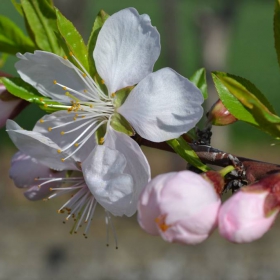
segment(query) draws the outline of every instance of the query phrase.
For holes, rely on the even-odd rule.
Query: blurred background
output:
[[[70,235],[71,224],[62,225],[63,217],[55,212],[65,202],[63,198],[46,202],[32,202],[26,201],[20,190],[15,188],[8,175],[11,157],[16,150],[9,140],[3,127],[0,133],[0,279],[127,279],[149,279],[153,280],[186,279],[279,279],[280,271],[279,262],[280,256],[279,223],[262,239],[251,244],[243,245],[235,245],[221,239],[216,231],[204,244],[196,246],[183,246],[166,243],[159,238],[146,235],[137,224],[136,217],[129,218],[113,218],[120,249],[116,249],[111,237],[110,246],[106,248],[106,229],[103,209],[97,209],[90,231],[89,237],[86,241],[81,234]],[[279,94],[280,90],[280,75],[273,41],[273,17],[274,1],[268,0],[219,1],[215,0],[159,0],[149,1],[123,0],[119,1],[99,0],[54,0],[55,5],[71,20],[87,42],[96,14],[102,9],[111,14],[127,7],[134,7],[141,13],[148,13],[161,35],[162,52],[154,70],[167,66],[171,67],[184,76],[189,77],[200,67],[206,67],[209,80],[209,99],[205,105],[206,112],[217,97],[208,72],[215,70],[224,71],[249,79],[267,96],[279,114],[280,110]],[[237,122],[229,127],[218,127],[213,130],[213,146],[232,153],[265,161],[279,163],[279,146],[271,146],[275,141],[269,136],[245,124]],[[185,169],[185,163],[176,155],[147,148],[143,148],[152,168],[153,176],[160,173]],[[43,113],[34,106],[30,106],[15,119],[24,128],[31,129]],[[8,0],[0,0],[0,13],[9,17],[24,29],[24,22]],[[15,59],[11,56],[1,70],[16,76],[14,67]]]

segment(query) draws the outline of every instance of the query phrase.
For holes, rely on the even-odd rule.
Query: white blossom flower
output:
[[[159,33],[152,25],[148,15],[139,15],[135,9],[129,8],[116,13],[107,19],[99,33],[93,55],[97,71],[107,89],[104,91],[87,72],[76,58],[72,56],[80,68],[73,65],[69,60],[47,52],[37,51],[33,54],[28,53],[17,55],[21,60],[16,63],[16,68],[22,79],[36,88],[41,94],[61,103],[58,109],[64,109],[43,117],[36,125],[33,132],[13,130],[13,140],[17,147],[27,145],[21,143],[35,137],[42,145],[41,136],[51,139],[55,145],[51,146],[45,141],[46,151],[36,154],[38,160],[42,162],[47,160],[41,157],[51,150],[51,157],[57,159],[57,152],[62,161],[82,161],[82,167],[85,179],[92,193],[100,204],[115,215],[132,215],[136,210],[136,201],[141,191],[150,179],[150,169],[146,159],[138,145],[127,135],[112,129],[111,120],[114,115],[120,114],[129,122],[138,134],[142,137],[155,142],[160,142],[175,138],[193,128],[200,119],[203,112],[201,105],[203,101],[202,95],[198,88],[188,80],[168,67],[152,73],[153,67],[160,53],[160,44]],[[130,86],[135,86],[121,106],[117,107],[115,103],[117,91]],[[106,129],[101,145],[97,145],[94,135],[98,128],[105,125]],[[53,167],[60,170],[61,166],[56,161]],[[113,164],[115,169],[110,169]]]
[[[67,201],[56,211],[61,214],[67,214],[64,223],[70,219],[74,219],[74,224],[70,233],[77,233],[80,228],[84,226],[83,233],[84,237],[87,238],[89,230],[97,204],[97,202],[86,184],[81,171],[77,169],[69,175],[66,171],[54,171],[47,166],[38,162],[36,159],[19,151],[13,156],[10,171],[10,178],[13,180],[16,187],[27,189],[24,193],[24,195],[28,200],[35,201],[43,199],[43,200],[47,201],[59,196],[68,196]],[[112,222],[110,213],[105,209],[105,219],[107,227],[111,224],[115,239],[116,247],[117,245],[117,241]],[[107,231],[107,245],[108,243],[108,229]]]
[[[80,153],[78,158],[72,156],[65,151],[57,154],[57,150],[61,148],[53,141],[49,138],[37,132],[35,127],[33,131],[27,131],[21,128],[13,120],[8,120],[6,124],[8,134],[19,150],[24,154],[34,159],[39,163],[48,168],[60,171],[66,170],[79,171],[83,171],[83,178],[86,182],[88,189],[97,201],[108,211],[116,216],[132,216],[136,211],[138,197],[150,178],[150,168],[142,151],[136,142],[130,137],[121,138],[118,134],[122,134],[110,128],[108,135],[106,146],[104,145],[95,147],[88,157],[84,160],[84,154]],[[13,169],[13,174],[20,174],[16,181],[16,185],[20,185],[19,181],[23,180],[23,184],[27,180],[20,175],[26,171],[18,170],[23,168],[17,164]],[[87,145],[87,149],[91,150],[95,143],[90,141]],[[67,161],[61,161],[61,156],[68,157]],[[119,139],[123,139],[124,143],[119,144]],[[133,157],[134,161],[126,160]],[[16,178],[14,175],[11,177]]]

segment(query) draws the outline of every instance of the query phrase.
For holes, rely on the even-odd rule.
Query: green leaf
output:
[[[279,67],[280,65],[280,0],[275,0],[274,20],[273,24],[274,28],[274,39],[275,47],[277,55]]]
[[[56,14],[52,5],[50,1],[46,0],[21,0],[21,2],[27,24],[27,29],[31,31],[35,41],[38,47],[42,50],[52,52],[59,55],[63,55],[63,52],[58,42],[57,35],[55,34],[59,33],[56,20]]]
[[[46,97],[42,96],[37,90],[27,83],[22,80],[21,78],[17,77],[8,78],[3,76],[0,80],[4,85],[8,91],[9,92],[15,96],[25,100],[31,103],[34,103],[39,105],[41,109],[42,109],[48,112],[57,111],[58,109],[62,109],[62,105],[58,102],[54,102]],[[60,108],[56,107],[60,105]]]
[[[205,100],[208,98],[207,83],[206,77],[206,73],[205,68],[200,68],[202,69],[197,70],[190,79],[191,83],[192,82],[200,89]]]
[[[4,16],[0,16],[0,52],[6,53],[14,55],[18,52],[22,52],[23,53],[28,52],[32,52],[35,50],[35,46],[29,37],[25,36],[21,29],[19,29],[15,23],[14,23],[8,18]]]
[[[73,53],[74,55],[87,71],[88,72],[89,71],[88,60],[88,55],[87,48],[84,42],[82,37],[71,22],[67,19],[56,9],[57,22],[58,28],[60,33],[64,39],[68,47],[69,51]]]
[[[172,147],[174,151],[184,159],[190,164],[203,171],[204,172],[211,170],[204,164],[203,164],[197,155],[194,151],[184,139],[182,136],[181,137],[167,141],[168,144]]]
[[[11,0],[12,3],[15,8],[18,12],[19,14],[23,16],[23,13],[21,4],[16,1],[18,0]]]
[[[110,124],[115,130],[126,134],[130,136],[136,135],[133,129],[127,120],[121,115],[117,113],[116,113],[112,116]]]
[[[7,53],[0,53],[0,68],[2,68],[5,64],[9,56]]]
[[[217,91],[221,100],[225,106],[230,112],[233,116],[240,120],[248,123],[257,127],[265,132],[277,137],[280,137],[280,117],[275,114],[273,108],[267,100],[263,95],[252,83],[245,79],[240,77],[225,73],[219,72],[213,72],[212,75]]]
[[[101,29],[101,28],[109,16],[105,11],[101,10],[98,14],[95,20],[87,46],[88,48],[88,59],[90,72],[91,76],[95,76],[97,72],[96,70],[95,63],[93,59],[93,53],[96,43],[97,37]]]

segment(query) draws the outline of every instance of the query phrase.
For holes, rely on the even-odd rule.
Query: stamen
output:
[[[67,159],[76,153],[86,142],[95,132],[102,124],[106,122],[107,121],[103,121],[92,130],[79,144],[80,146],[74,151],[66,157],[63,159],[65,160]],[[91,128],[92,125],[88,127],[80,136],[75,139],[75,142],[82,137],[89,128]],[[73,144],[74,143],[71,143],[71,147]],[[65,150],[64,148],[63,152]]]
[[[71,98],[77,102],[81,102],[80,101],[79,99],[68,92],[66,92],[65,95]],[[65,86],[65,91],[67,89]],[[64,88],[63,87],[63,89],[64,89]]]
[[[42,119],[40,119],[40,123],[44,123],[44,120]]]
[[[97,202],[93,197],[94,201],[93,206],[90,213],[88,221],[89,221],[87,224],[86,228],[84,232],[84,235],[86,239],[87,237],[87,233],[91,224],[92,218],[95,211],[96,206],[97,204]]]
[[[111,219],[111,216],[109,212],[107,211],[105,211],[107,218],[111,227],[113,233],[115,244],[115,248],[118,249],[118,242],[116,233],[113,222]],[[109,238],[108,239],[109,241]]]

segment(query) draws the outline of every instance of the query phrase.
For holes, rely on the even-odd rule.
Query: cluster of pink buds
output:
[[[279,211],[280,201],[280,173],[271,175],[263,179],[252,185],[244,187],[236,193],[223,204],[221,202],[220,196],[222,192],[224,183],[223,178],[218,172],[210,171],[200,175],[190,171],[180,171],[160,175],[151,180],[141,195],[138,205],[138,220],[141,227],[150,234],[155,235],[159,235],[165,240],[169,242],[175,242],[185,244],[197,244],[207,239],[213,230],[218,226],[221,236],[232,242],[239,243],[251,242],[261,237],[269,230],[276,218]]]

